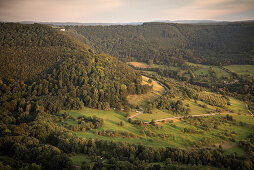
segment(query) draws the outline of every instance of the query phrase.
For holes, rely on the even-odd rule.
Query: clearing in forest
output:
[[[253,75],[254,77],[254,65],[230,65],[228,66],[224,66],[225,68],[239,75]]]
[[[143,85],[148,84],[150,87],[151,85],[153,86],[152,90],[145,94],[135,95],[129,95],[127,98],[128,101],[131,105],[140,107],[144,109],[148,103],[153,101],[157,98],[161,96],[161,95],[165,93],[165,88],[158,83],[158,82],[151,79],[150,80],[152,82],[149,82],[149,79],[148,77],[142,76],[142,83]]]
[[[134,67],[139,68],[149,68],[151,67],[147,64],[142,62],[128,62],[126,63]]]

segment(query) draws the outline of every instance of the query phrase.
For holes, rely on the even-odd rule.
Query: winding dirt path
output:
[[[198,117],[207,116],[211,116],[225,114],[238,114],[236,113],[212,113],[210,114],[205,114],[195,115],[183,116],[177,117],[163,118],[165,119],[154,120],[154,122],[160,122],[169,120],[180,119],[188,117]],[[146,121],[148,122],[143,122],[145,123],[149,123],[152,121]]]
[[[169,120],[180,119],[187,117],[195,117],[210,116],[218,115],[223,114],[238,114],[236,113],[212,113],[210,114],[205,114],[195,115],[183,116],[177,117],[163,118],[165,119],[153,120],[156,122],[160,122]],[[152,78],[148,76],[144,75],[145,76],[151,79],[159,84],[164,87],[167,92],[165,93],[169,93],[169,89],[166,85],[159,81],[155,80]],[[132,119],[137,116],[144,113],[144,111],[139,111],[139,112],[129,117],[131,119]],[[246,103],[246,107],[248,111],[251,115],[252,116],[254,117],[254,115],[249,109],[247,104]],[[152,121],[146,121],[148,122],[143,122],[145,123],[149,123]]]
[[[144,111],[141,111],[129,117],[129,119],[131,119],[139,115],[144,113]]]
[[[247,103],[245,103],[246,108],[250,114],[254,117],[254,115],[249,109]]]

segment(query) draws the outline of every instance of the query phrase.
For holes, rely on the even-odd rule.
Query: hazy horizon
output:
[[[71,1],[63,0],[43,0],[45,1],[37,0],[0,0],[0,20],[10,22],[30,21],[39,22],[68,22],[91,23],[119,23],[142,22],[146,22],[162,20],[168,20],[172,21],[179,20],[204,20],[227,21],[231,21],[254,20],[254,0],[213,0],[209,1],[195,0],[184,0],[180,1],[174,0],[141,0],[137,1],[133,0],[75,0]]]

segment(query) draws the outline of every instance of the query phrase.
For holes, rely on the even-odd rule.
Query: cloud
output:
[[[177,19],[219,19],[226,15],[240,13],[254,8],[254,0],[211,0],[207,1],[201,0],[194,0],[189,4],[176,9],[164,10],[164,14],[168,16],[172,16]]]
[[[0,20],[5,21],[22,21],[26,20],[39,21],[58,21],[65,22],[63,21],[80,22],[122,22],[145,21],[149,21],[167,19],[173,20],[182,19],[214,19],[219,20],[223,18],[234,19],[237,14],[238,18],[248,17],[254,20],[254,14],[245,12],[254,9],[254,0],[0,0]]]
[[[1,6],[0,9],[0,19],[4,18],[8,18],[15,21],[21,20],[25,20],[56,21],[68,21],[72,20],[76,21],[81,19],[90,22],[90,18],[97,13],[105,12],[108,11],[113,10],[122,6],[124,1],[120,0],[71,0],[73,1],[65,0],[32,0],[34,1],[28,0],[11,0],[7,1],[0,1]]]

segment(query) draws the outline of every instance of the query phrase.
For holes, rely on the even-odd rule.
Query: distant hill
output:
[[[254,54],[254,23],[250,21],[240,22],[201,24],[187,24],[165,23],[158,22],[146,23],[134,26],[130,25],[94,26],[68,26],[66,27],[69,32],[75,32],[88,40],[91,46],[98,51],[102,51],[108,53],[125,61],[130,61],[135,60],[147,62],[149,59],[158,64],[179,65],[185,60],[198,63],[217,65],[240,64],[254,64],[253,56]],[[207,21],[201,21],[204,23]]]
[[[191,24],[204,24],[219,23],[224,21],[207,20],[156,20],[152,22],[154,22],[170,23],[176,23]]]
[[[63,26],[71,25],[73,26],[77,25],[81,26],[79,25],[86,26],[93,26],[102,25],[106,26],[113,25],[140,25],[144,23],[142,22],[138,22],[122,23],[119,22],[115,23],[88,23],[72,22],[44,22],[28,21],[22,21],[18,23],[25,24],[35,24],[35,23],[48,25]]]

